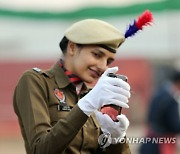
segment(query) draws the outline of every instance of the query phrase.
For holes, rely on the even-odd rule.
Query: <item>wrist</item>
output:
[[[120,135],[117,135],[111,134],[112,142],[112,144],[116,144],[124,142],[125,136],[126,136],[126,132],[124,131],[125,132],[121,132]]]
[[[95,110],[90,104],[91,103],[89,103],[85,101],[80,99],[77,104],[80,109],[89,117]]]

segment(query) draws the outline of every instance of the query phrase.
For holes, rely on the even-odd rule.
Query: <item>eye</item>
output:
[[[111,59],[107,60],[107,66],[111,64],[113,61],[114,60]]]
[[[107,66],[111,64],[111,62],[109,61],[107,61]]]
[[[93,56],[97,58],[100,58],[101,56],[101,55],[95,52],[92,52]]]

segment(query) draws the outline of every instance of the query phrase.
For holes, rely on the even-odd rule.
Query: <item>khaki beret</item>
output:
[[[100,20],[94,19],[86,19],[75,23],[65,31],[65,37],[69,40],[75,43],[80,44],[96,44],[108,49],[112,50],[112,52],[115,52],[118,47],[124,42],[125,38],[124,34],[119,31],[118,29],[106,22]]]

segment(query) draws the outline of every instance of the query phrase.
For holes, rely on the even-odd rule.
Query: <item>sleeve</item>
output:
[[[50,123],[50,117],[47,104],[47,97],[46,86],[40,74],[31,72],[26,72],[22,77],[19,82],[16,88],[14,95],[14,106],[16,109],[16,114],[18,115],[19,121],[21,121],[23,129],[25,133],[25,140],[27,140],[31,153],[36,154],[53,154],[60,153],[67,147],[87,120],[88,118],[78,107],[77,105],[73,108],[66,118],[60,120],[52,127]],[[77,121],[78,118],[78,123]]]

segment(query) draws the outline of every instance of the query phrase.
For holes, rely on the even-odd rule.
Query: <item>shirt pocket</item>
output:
[[[50,117],[51,121],[51,125],[54,126],[58,121],[59,120],[64,118],[68,115],[70,111],[64,110],[66,111],[62,110],[59,110],[59,104],[56,104],[52,105],[49,109]]]

